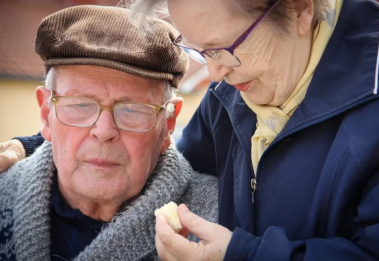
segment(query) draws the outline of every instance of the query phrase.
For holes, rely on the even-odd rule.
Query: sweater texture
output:
[[[89,246],[77,256],[74,260],[158,260],[154,242],[155,228],[155,221],[154,210],[171,201],[178,203],[184,203],[195,213],[212,222],[217,222],[217,183],[215,177],[195,173],[182,155],[181,155],[172,144],[160,158],[154,172],[139,195],[128,205],[122,206],[111,222],[107,224]],[[52,156],[51,143],[45,142],[31,157],[20,162],[5,172],[0,177],[0,260],[50,260],[50,220],[49,213],[50,209],[51,191],[55,168]]]

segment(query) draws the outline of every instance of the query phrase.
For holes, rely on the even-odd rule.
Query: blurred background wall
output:
[[[42,61],[34,52],[34,42],[37,29],[41,20],[48,15],[64,8],[76,5],[90,4],[114,6],[118,4],[118,0],[0,0],[0,142],[8,140],[16,136],[24,136],[36,134],[40,128],[39,108],[36,101],[34,92],[37,86],[43,85],[44,73],[44,67]],[[209,82],[208,73],[205,67],[190,60],[190,68],[181,83],[179,95],[183,97],[185,101],[180,115],[177,121],[177,128],[174,135],[179,136],[182,130],[188,122],[201,100],[207,89]]]

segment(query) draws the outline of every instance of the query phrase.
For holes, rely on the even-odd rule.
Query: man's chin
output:
[[[104,204],[113,205],[117,200],[117,203],[120,199],[122,192],[120,191],[111,184],[106,184],[102,183],[98,182],[100,183],[94,183],[86,185],[88,186],[82,187],[77,187],[77,191],[81,196],[87,200],[91,201],[91,202],[103,205]]]

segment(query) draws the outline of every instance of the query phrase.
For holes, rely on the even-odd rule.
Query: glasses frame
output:
[[[253,24],[249,27],[247,29],[242,35],[238,37],[236,41],[231,45],[228,47],[217,48],[213,48],[205,49],[201,51],[197,50],[197,49],[182,45],[180,43],[183,39],[183,35],[179,35],[175,41],[174,42],[175,45],[181,48],[189,49],[195,51],[205,58],[206,54],[209,58],[214,59],[206,52],[212,51],[225,50],[227,51],[238,60],[239,64],[240,65],[234,66],[229,66],[232,67],[237,67],[241,65],[241,62],[238,57],[234,55],[234,50],[248,38],[256,27],[260,24],[267,15],[278,5],[281,0],[277,0],[267,8],[261,15],[257,20],[255,20]],[[206,64],[206,61],[203,63],[199,60],[192,58],[202,64]]]
[[[111,106],[106,106],[101,104],[97,100],[90,98],[82,96],[64,96],[52,95],[50,100],[54,103],[55,107],[55,114],[57,118],[60,123],[67,126],[80,127],[90,127],[94,125],[95,125],[99,118],[101,113],[105,110],[110,111],[112,115],[113,119],[114,122],[117,127],[118,128],[125,131],[132,132],[142,133],[150,131],[155,126],[158,116],[159,113],[167,108],[167,105],[172,101],[170,100],[166,101],[163,105],[157,105],[148,103],[136,102],[130,102],[120,101],[115,103]],[[57,110],[57,106],[56,108],[58,101],[62,98],[69,98],[84,99],[89,100],[95,102],[99,105],[99,110],[96,118],[91,124],[83,125],[69,124],[62,122],[61,121],[58,115]],[[127,104],[132,104],[147,105],[153,107],[155,110],[155,119],[154,123],[150,129],[146,130],[140,131],[125,129],[119,126],[115,118],[114,111],[115,106],[120,103]]]

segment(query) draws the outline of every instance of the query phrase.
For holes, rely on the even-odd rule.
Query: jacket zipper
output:
[[[309,122],[298,127],[284,134],[277,136],[277,139],[274,140],[263,153],[258,163],[257,169],[257,173],[254,173],[251,161],[251,159],[248,159],[249,164],[252,172],[253,173],[253,177],[250,184],[252,192],[252,205],[254,202],[255,194],[257,190],[259,181],[259,175],[261,167],[260,163],[267,151],[277,143],[287,138],[295,133],[327,120],[332,118],[362,104],[378,98],[377,94],[363,99],[348,106],[340,109],[328,115],[316,120]],[[228,108],[216,92],[216,90],[220,85],[224,81],[220,81],[214,88],[210,88],[210,92],[212,92],[226,110],[228,114],[230,119],[232,119],[231,114]],[[242,139],[237,131],[235,133],[240,141],[242,141]],[[244,147],[243,147],[245,151],[245,155],[250,155],[246,151]]]
[[[252,204],[254,204],[254,197],[257,187],[257,176],[254,172],[251,160],[251,158],[248,158],[249,165],[251,170],[251,173],[253,173],[253,176],[250,183],[251,187],[252,195]],[[223,106],[226,110],[228,114],[230,119],[232,119],[231,114],[227,106],[226,105],[218,95],[216,92],[217,89],[223,81],[221,81],[216,85],[214,89],[212,88],[209,89],[219,101]],[[235,133],[238,138],[238,140],[240,140],[241,145],[242,143],[242,138],[239,133],[235,131]],[[244,146],[242,146],[245,152],[245,155],[249,155]]]

